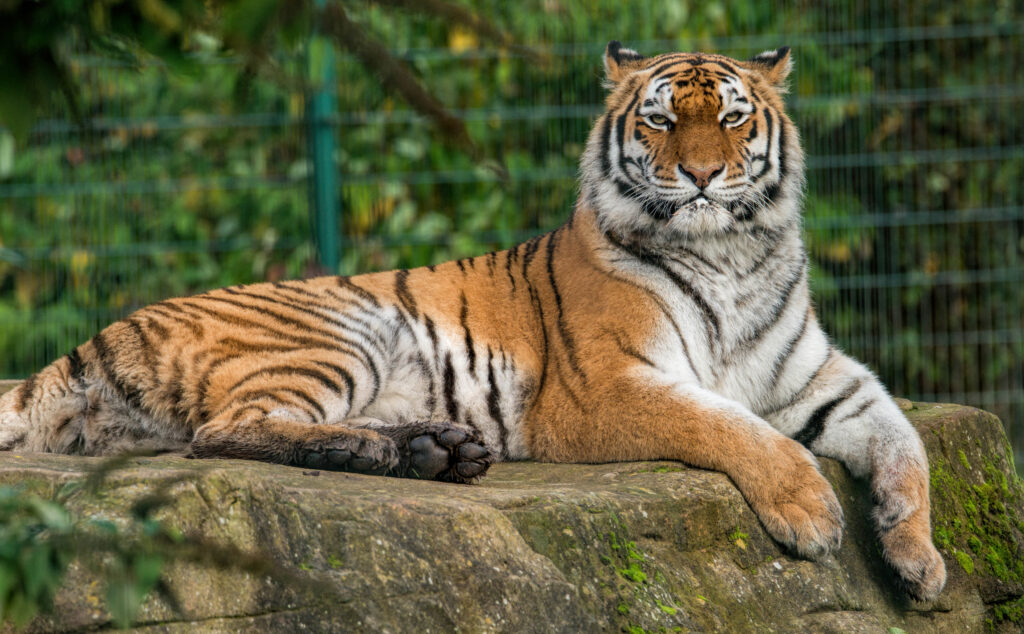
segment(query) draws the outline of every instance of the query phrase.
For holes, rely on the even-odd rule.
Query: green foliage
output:
[[[126,455],[102,462],[86,479],[69,481],[55,495],[47,496],[28,488],[0,487],[0,622],[22,627],[40,613],[49,612],[70,563],[76,560],[105,582],[106,609],[115,627],[126,628],[132,625],[143,603],[151,594],[156,593],[173,609],[180,611],[176,598],[162,581],[166,565],[175,562],[184,562],[269,576],[291,584],[308,583],[261,555],[242,551],[230,545],[210,541],[200,535],[185,535],[155,515],[173,499],[169,489],[182,481],[181,477],[164,479],[134,501],[123,516],[115,520],[94,515],[82,516],[71,510],[95,496],[99,496],[108,476],[135,456]]]
[[[0,488],[0,621],[10,622],[19,627],[25,625],[41,610],[46,611],[51,609],[54,595],[59,587],[71,558],[70,553],[63,549],[61,538],[66,538],[72,531],[72,520],[66,510],[59,504],[5,486]]]
[[[181,536],[149,515],[157,506],[140,502],[132,508],[131,522],[122,527],[108,520],[75,517],[64,504],[81,489],[82,482],[78,481],[65,486],[55,500],[47,500],[35,494],[9,487],[0,487],[0,621],[13,623],[17,627],[24,626],[40,612],[49,612],[70,562],[76,558],[88,561],[99,570],[106,581],[107,608],[114,623],[123,628],[131,625],[143,601],[160,582],[165,557],[160,552],[165,541],[181,542]]]
[[[986,458],[981,468],[985,478],[978,484],[969,484],[978,477],[972,470],[964,452],[958,451],[958,460],[952,462],[939,455],[930,456],[931,491],[937,507],[945,510],[933,516],[933,535],[937,545],[951,554],[968,575],[979,569],[1005,582],[1020,583],[1024,578],[1024,561],[1021,557],[1021,548],[1014,535],[1024,528],[1017,509],[1024,498],[1024,483],[1016,478],[1010,483],[996,462],[1005,459],[1007,465],[1012,465],[1009,455]]]

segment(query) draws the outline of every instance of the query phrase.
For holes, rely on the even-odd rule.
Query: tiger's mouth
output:
[[[729,205],[713,196],[701,192],[686,199],[678,200],[673,200],[662,198],[646,199],[642,201],[641,205],[644,212],[658,220],[667,221],[681,213],[693,213],[699,211],[714,211],[729,212]]]

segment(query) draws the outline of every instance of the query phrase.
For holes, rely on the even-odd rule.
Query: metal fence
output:
[[[607,40],[619,39],[644,53],[700,49],[744,57],[785,43],[793,47],[796,65],[788,107],[804,138],[808,159],[807,233],[819,314],[837,343],[875,368],[894,393],[916,399],[967,403],[998,412],[1012,432],[1019,465],[1024,463],[1024,146],[1020,120],[1024,97],[1024,13],[1014,2],[805,2],[645,3],[642,9],[606,1],[521,3],[475,3],[478,10],[509,30],[532,53],[495,50],[470,33],[431,19],[398,15],[368,4],[357,13],[369,31],[382,37],[466,123],[484,154],[508,167],[508,180],[449,146],[352,59],[337,58],[336,108],[307,117],[307,96],[270,79],[242,80],[232,59],[201,59],[195,73],[180,77],[153,67],[140,72],[83,53],[76,70],[90,121],[86,129],[69,122],[59,104],[35,129],[27,146],[14,148],[0,136],[0,377],[22,377],[90,336],[103,325],[150,301],[227,284],[308,275],[318,270],[313,228],[338,240],[342,273],[424,264],[513,244],[564,221],[576,195],[576,162],[594,116],[602,110],[600,55]],[[327,161],[337,176],[338,226],[310,193],[315,167]],[[306,72],[306,55],[282,52],[277,62],[284,71]],[[316,138],[326,133],[336,145],[332,156]]]

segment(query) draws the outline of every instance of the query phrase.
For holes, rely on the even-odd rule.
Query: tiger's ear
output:
[[[783,92],[787,89],[787,79],[792,69],[792,61],[789,47],[785,46],[775,50],[771,50],[760,53],[747,61],[746,66],[761,73],[775,88]]]
[[[607,45],[604,57],[604,65],[607,85],[611,87],[619,83],[634,71],[640,68],[642,62],[645,58],[634,50],[622,47],[621,43],[613,40]]]

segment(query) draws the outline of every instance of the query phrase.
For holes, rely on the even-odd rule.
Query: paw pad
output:
[[[482,475],[487,471],[492,460],[489,451],[472,432],[451,428],[439,433],[433,432],[424,433],[411,439],[409,446],[411,454],[409,461],[409,475],[424,479],[433,479],[454,482],[466,482]]]

